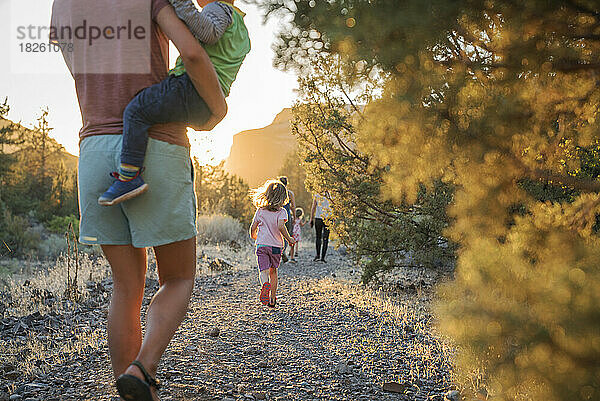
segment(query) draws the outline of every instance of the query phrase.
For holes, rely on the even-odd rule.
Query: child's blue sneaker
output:
[[[139,174],[134,178],[127,181],[123,181],[118,178],[118,173],[111,173],[111,176],[117,178],[111,186],[98,200],[98,204],[105,206],[112,206],[140,195],[148,190],[148,185],[143,180]]]

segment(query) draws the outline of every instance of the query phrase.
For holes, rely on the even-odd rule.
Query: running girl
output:
[[[260,300],[263,304],[273,308],[276,304],[276,294],[278,282],[277,270],[280,264],[284,245],[284,239],[293,245],[296,241],[291,237],[285,225],[289,217],[283,206],[289,201],[286,187],[278,180],[269,180],[263,186],[251,191],[251,197],[254,205],[257,209],[250,228],[250,237],[255,240],[257,260],[259,271],[259,278],[261,285]]]

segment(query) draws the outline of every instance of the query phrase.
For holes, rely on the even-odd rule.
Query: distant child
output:
[[[250,228],[250,237],[255,240],[257,260],[259,271],[259,278],[261,285],[260,300],[263,304],[273,308],[276,304],[276,294],[278,282],[277,270],[280,264],[285,240],[294,245],[295,241],[290,235],[285,225],[289,217],[283,206],[289,201],[286,187],[278,180],[269,180],[262,186],[250,192],[254,205],[257,209]]]
[[[296,243],[291,246],[290,255],[291,253],[291,261],[295,263],[297,262],[296,257],[298,253],[298,250],[301,239],[302,227],[307,224],[308,221],[304,221],[304,210],[299,207],[295,209],[296,218],[293,229],[293,237]]]
[[[110,173],[116,179],[108,190],[98,198],[99,205],[112,206],[140,195],[148,190],[148,186],[141,177],[148,141],[148,129],[157,124],[177,122],[186,123],[194,129],[203,129],[214,117],[204,100],[199,96],[180,56],[170,76],[161,82],[143,90],[126,107],[123,117],[123,138],[120,165],[117,172]],[[201,12],[197,9],[192,0],[170,0],[179,18],[183,20],[197,40],[201,42],[216,71],[223,93],[226,98],[243,62],[251,47],[249,36],[244,20],[245,14],[233,5],[234,0],[198,0],[198,4],[203,8]]]

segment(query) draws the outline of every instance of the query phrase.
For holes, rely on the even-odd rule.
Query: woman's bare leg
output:
[[[136,359],[140,361],[152,376],[156,375],[158,364],[164,352],[186,314],[193,289],[196,269],[196,238],[157,247],[154,249],[157,260],[160,288],[154,296],[148,309],[146,331],[141,348]],[[130,365],[126,372],[141,378],[143,377],[138,368]]]
[[[108,345],[113,371],[115,378],[124,372],[137,355],[142,343],[140,312],[144,291],[147,256],[145,249],[134,248],[130,245],[123,246],[102,246],[103,252],[111,266],[113,278],[113,291],[108,316]]]

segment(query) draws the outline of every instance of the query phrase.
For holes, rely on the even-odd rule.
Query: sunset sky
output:
[[[40,113],[40,108],[48,106],[50,110],[50,124],[55,128],[52,134],[70,153],[78,154],[78,131],[82,124],[72,79],[59,54],[43,55],[34,55],[25,62],[17,59],[16,26],[24,24],[48,25],[51,13],[52,0],[0,0],[0,36],[9,39],[0,41],[0,54],[8,55],[0,64],[0,101],[7,97],[11,108],[9,118],[31,127]],[[295,98],[296,78],[293,74],[280,72],[272,67],[273,53],[271,46],[275,37],[275,32],[281,28],[277,20],[263,25],[263,17],[255,6],[239,2],[238,6],[247,13],[245,20],[252,40],[252,50],[241,69],[228,98],[229,112],[225,120],[209,135],[200,134],[190,131],[189,135],[193,153],[205,161],[211,158],[218,160],[228,157],[233,135],[241,131],[268,125],[282,108],[291,106]],[[172,64],[177,56],[176,51],[172,46],[171,59]],[[208,155],[206,147],[210,142],[210,147]]]

